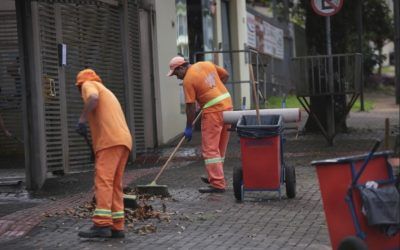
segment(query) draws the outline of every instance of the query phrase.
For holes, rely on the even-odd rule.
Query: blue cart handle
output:
[[[357,174],[355,178],[354,178],[351,186],[355,186],[357,184],[358,180],[364,171],[368,163],[372,157],[375,152],[378,148],[381,143],[381,141],[380,139],[376,139],[376,141],[372,149],[369,153],[362,166],[360,170]]]

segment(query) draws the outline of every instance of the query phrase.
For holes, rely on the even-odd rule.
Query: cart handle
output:
[[[382,141],[381,139],[376,139],[375,143],[372,149],[369,153],[362,166],[360,170],[357,174],[355,178],[353,179],[352,184],[351,186],[355,186],[357,183],[360,177],[364,171],[368,163],[372,157],[375,152],[378,148]]]

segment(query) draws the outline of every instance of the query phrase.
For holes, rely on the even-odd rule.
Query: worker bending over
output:
[[[226,182],[224,177],[223,166],[226,150],[229,138],[229,131],[230,125],[225,125],[223,121],[223,111],[232,110],[232,101],[229,93],[224,85],[227,82],[229,75],[226,70],[210,62],[199,62],[192,65],[185,61],[183,57],[177,56],[172,58],[169,64],[170,70],[168,76],[176,75],[177,78],[183,80],[183,86],[185,98],[187,122],[184,134],[187,140],[191,140],[192,134],[192,123],[195,118],[196,107],[195,102],[199,103],[203,111],[201,122],[202,142],[202,154],[204,159],[208,177],[201,177],[202,181],[210,185],[206,188],[198,189],[202,193],[217,193],[224,192],[226,187]]]

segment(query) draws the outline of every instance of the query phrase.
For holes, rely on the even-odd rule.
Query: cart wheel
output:
[[[367,250],[368,248],[368,247],[364,241],[357,237],[353,236],[348,236],[350,237],[347,237],[339,243],[338,250]]]
[[[285,165],[285,176],[286,190],[286,194],[288,198],[294,198],[296,195],[296,182],[295,169],[293,166]]]
[[[233,186],[234,194],[235,198],[239,201],[241,201],[243,200],[242,195],[242,189],[243,177],[242,172],[242,168],[241,166],[239,167],[235,167],[233,173]]]

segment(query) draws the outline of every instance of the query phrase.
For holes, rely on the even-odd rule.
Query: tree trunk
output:
[[[302,5],[306,11],[306,33],[308,48],[308,50],[312,56],[316,54],[322,55],[326,54],[326,38],[325,17],[319,16],[312,10],[310,0],[302,0]],[[355,9],[356,1],[344,1],[343,9],[337,14],[331,18],[331,30],[332,52],[334,53],[345,53],[347,44],[346,35],[348,33],[347,26],[343,26],[341,22],[346,16],[346,13],[352,12]],[[328,94],[323,96],[310,96],[310,111],[315,114],[325,131],[327,131],[327,109],[330,99]],[[346,110],[346,95],[342,94],[343,95],[335,95],[334,100],[334,115],[335,123],[334,127],[336,133],[346,132],[347,128],[345,116]],[[311,117],[309,117],[306,123],[305,130],[311,132],[319,132],[320,129],[316,121]],[[337,88],[337,81],[335,84],[335,92],[338,93]],[[344,86],[338,89],[344,89]]]
[[[379,51],[378,53],[379,57],[378,64],[378,75],[380,76],[382,72],[382,58],[383,60],[382,55],[382,48],[380,47],[378,51]]]
[[[335,129],[336,133],[347,132],[347,126],[345,121],[346,101],[346,95],[339,95],[334,98],[335,107],[334,105]],[[327,118],[326,106],[328,105],[329,99],[327,96],[311,96],[310,99],[310,109],[312,113],[314,113],[320,122],[323,128],[327,131]],[[315,120],[312,116],[309,116],[306,123],[305,128],[307,132],[320,132],[320,128]]]

